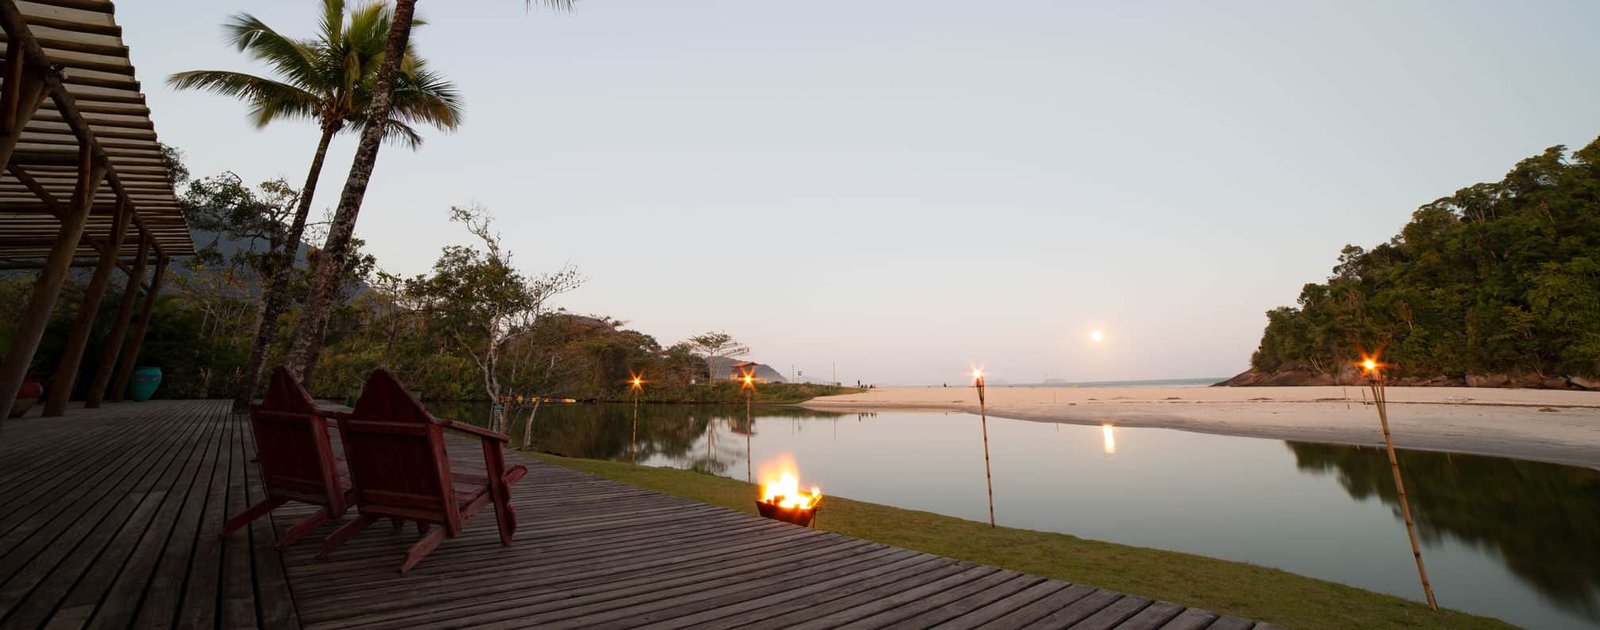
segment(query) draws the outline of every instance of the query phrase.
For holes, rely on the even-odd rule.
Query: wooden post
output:
[[[1381,371],[1375,371],[1374,376],[1370,383],[1381,424],[1388,457],[1408,537],[1421,583],[1424,591],[1427,603],[1432,611],[1438,612],[1436,600],[1424,565],[1406,492],[1387,420],[1385,385]]]
[[[49,386],[43,415],[47,417],[63,415],[76,381],[84,352],[111,275],[116,266],[121,243],[125,234],[131,212],[124,198],[117,201],[112,231],[103,248],[97,265],[77,312],[74,323]]]
[[[38,66],[28,65],[19,38],[8,34],[7,55],[3,88],[0,88],[0,165],[8,165],[23,130],[49,94],[48,69]]]
[[[131,379],[158,295],[165,270],[168,264],[168,257],[162,254],[158,259],[151,278],[149,290],[146,294],[141,314],[132,331],[127,347],[123,353],[114,386],[108,397],[111,402],[121,402]]]
[[[72,207],[62,219],[62,224],[19,321],[12,346],[0,364],[0,418],[7,418],[36,352],[74,257],[92,205],[92,200],[105,174],[105,164],[95,158],[90,144],[82,143],[79,150],[79,169]]]
[[[106,337],[100,360],[96,366],[95,374],[85,398],[85,408],[98,408],[103,400],[105,392],[111,380],[131,319],[145,273],[149,251],[154,237],[142,232],[137,249],[137,257],[133,269],[129,272],[126,286],[110,331]]]
[[[992,484],[992,476],[990,466],[989,444],[987,434],[987,426],[985,392],[985,384],[984,377],[980,374],[975,376],[975,384],[980,402],[980,410],[983,441],[986,481],[991,529],[996,527]]]

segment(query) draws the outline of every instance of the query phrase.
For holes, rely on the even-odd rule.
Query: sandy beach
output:
[[[1071,388],[991,387],[987,390],[988,412],[993,416],[1032,421],[1167,428],[1221,434],[1316,442],[1382,445],[1382,434],[1366,388],[1351,387],[1197,388]],[[1511,457],[1600,468],[1600,392],[1471,388],[1392,388],[1388,389],[1391,427],[1397,447]],[[879,388],[865,393],[818,398],[803,405],[818,410],[847,411],[895,409],[957,410],[978,413],[977,397],[971,387]]]

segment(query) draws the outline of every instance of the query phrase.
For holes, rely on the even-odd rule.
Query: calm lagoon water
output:
[[[1005,525],[1249,562],[1423,601],[1383,449],[1211,435],[1160,429],[1062,425],[991,418],[988,423],[997,522]],[[1477,456],[1402,450],[1400,457],[1431,581],[1441,606],[1493,616],[1530,628],[1600,628],[1600,470]],[[756,468],[784,453],[795,456],[804,484],[818,484],[826,494],[984,521],[988,518],[979,417],[961,413],[891,412],[840,414],[781,407],[757,409],[749,442]],[[746,424],[743,407],[640,406],[638,459],[640,464],[700,470],[742,480],[746,474]],[[554,405],[541,408],[534,431],[536,448],[567,456],[628,461],[633,412],[628,405]]]

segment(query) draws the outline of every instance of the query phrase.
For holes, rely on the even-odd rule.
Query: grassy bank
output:
[[[1134,594],[1276,623],[1293,628],[1405,627],[1444,628],[1504,628],[1510,626],[1495,620],[1452,611],[1430,612],[1424,604],[1268,568],[1176,552],[1135,547],[1078,538],[1070,535],[1008,528],[991,529],[986,524],[931,513],[901,509],[829,496],[817,521],[821,529],[901,547]],[[690,471],[643,467],[623,463],[539,455],[545,461],[659,492],[754,514],[753,489],[744,482]]]

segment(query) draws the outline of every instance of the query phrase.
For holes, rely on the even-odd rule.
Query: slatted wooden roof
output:
[[[100,186],[78,254],[91,257],[111,234],[115,204],[121,196],[135,211],[123,252],[142,233],[153,239],[155,254],[167,256],[193,255],[194,245],[175,196],[148,109],[109,0],[0,0],[0,16],[9,34],[0,34],[9,63],[10,51],[22,49],[24,61],[43,58],[54,71],[49,82],[50,96],[23,129],[16,150],[0,181],[0,262],[16,263],[45,258],[61,225],[57,217],[71,200],[77,171],[79,137],[87,135],[97,156],[103,156],[108,164],[106,182]]]

